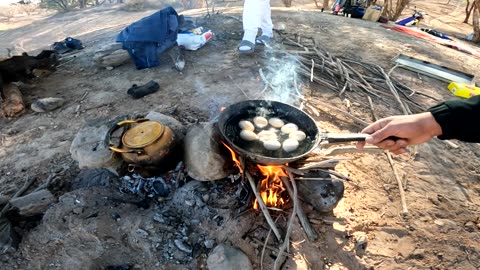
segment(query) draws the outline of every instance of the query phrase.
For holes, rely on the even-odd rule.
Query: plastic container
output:
[[[473,96],[480,95],[480,88],[462,83],[451,82],[448,86],[449,91],[451,91],[454,95],[465,98],[469,98]]]

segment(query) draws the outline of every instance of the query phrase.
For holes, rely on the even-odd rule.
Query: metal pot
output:
[[[176,141],[173,131],[167,126],[155,121],[151,121],[147,119],[141,119],[137,120],[126,120],[118,123],[110,129],[107,136],[108,140],[109,148],[112,152],[120,153],[125,162],[141,167],[155,167],[161,164],[174,148]],[[131,125],[122,135],[122,142],[120,147],[114,147],[110,141],[111,135],[114,131],[126,125]]]
[[[232,105],[224,109],[220,114],[218,121],[218,126],[220,133],[227,144],[231,147],[239,154],[256,163],[268,165],[279,165],[293,162],[306,156],[317,147],[322,140],[326,140],[330,142],[341,142],[360,141],[365,140],[366,134],[321,134],[314,119],[304,112],[293,106],[280,102],[268,100],[247,100]],[[288,153],[281,149],[273,151],[265,150],[262,143],[258,141],[248,142],[243,140],[238,136],[241,130],[238,124],[240,120],[252,119],[256,116],[263,116],[267,118],[277,117],[287,122],[295,124],[308,136],[299,146],[296,150]]]

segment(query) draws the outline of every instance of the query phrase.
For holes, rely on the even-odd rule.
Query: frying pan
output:
[[[339,142],[361,141],[365,140],[366,134],[333,134],[329,133],[321,134],[314,120],[309,115],[293,106],[280,102],[268,100],[246,100],[229,106],[220,113],[218,120],[218,126],[220,133],[226,144],[233,148],[236,152],[253,162],[266,165],[279,165],[289,163],[305,157],[318,146],[320,142],[326,140],[330,143]],[[294,123],[307,135],[306,139],[300,142],[299,147],[294,151],[287,153],[282,149],[271,151],[264,149],[262,142],[258,141],[245,141],[239,137],[241,129],[238,124],[241,120],[251,120],[256,116],[262,116],[268,118],[276,117],[281,119],[287,123]],[[258,133],[260,131],[257,127],[254,132]],[[286,135],[280,135],[285,137]]]

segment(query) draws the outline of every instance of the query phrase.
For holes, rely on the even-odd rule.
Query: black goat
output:
[[[45,69],[53,71],[55,70],[55,66],[57,63],[57,57],[54,51],[49,50],[45,50],[36,56],[30,56],[26,53],[24,53],[20,56],[14,56],[5,60],[0,61],[0,95],[3,91],[3,84],[20,81],[25,82],[33,78],[32,69]]]

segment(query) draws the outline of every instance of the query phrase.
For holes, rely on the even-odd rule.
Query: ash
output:
[[[125,176],[121,177],[120,190],[123,193],[128,193],[140,195],[145,195],[150,198],[167,197],[170,192],[170,188],[163,178],[158,176],[156,177],[144,178],[138,174],[134,174],[131,176]]]

